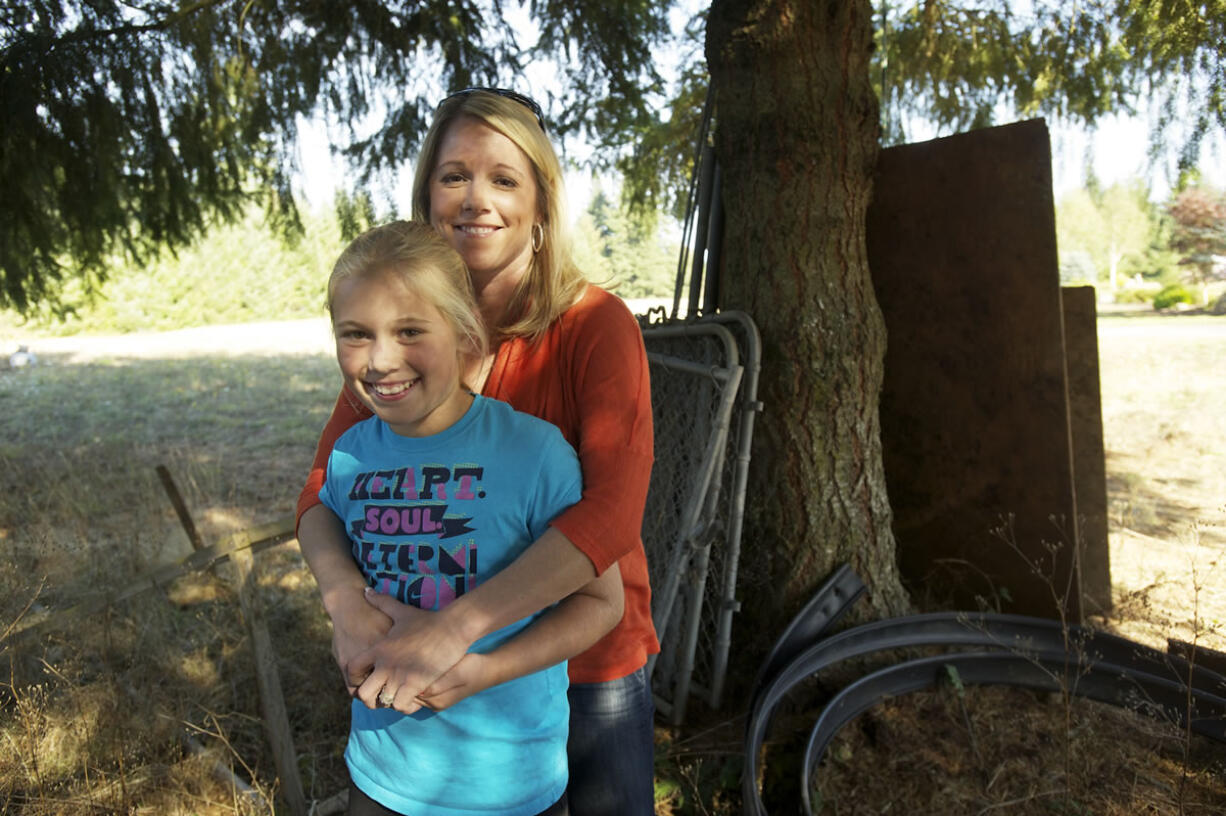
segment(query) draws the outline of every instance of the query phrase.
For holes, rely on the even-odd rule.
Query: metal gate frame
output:
[[[658,708],[676,725],[683,721],[689,695],[696,694],[714,708],[719,707],[731,643],[732,616],[739,608],[735,592],[753,420],[761,406],[755,401],[761,346],[753,321],[736,311],[688,322],[644,327],[643,334],[651,370],[657,454],[643,530],[653,585],[653,617],[662,652],[648,661]],[[681,382],[687,386],[680,398],[661,398]],[[669,437],[670,429],[679,424],[689,434],[681,439]],[[707,582],[714,567],[718,586],[708,593]],[[743,347],[748,358],[742,366]]]

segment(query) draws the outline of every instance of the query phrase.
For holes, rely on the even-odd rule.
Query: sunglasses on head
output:
[[[542,132],[546,132],[544,121],[543,111],[538,103],[529,97],[512,90],[492,87],[470,87],[451,93],[439,103],[439,107],[452,99],[466,97],[477,92],[482,92],[497,95],[514,101],[529,109],[535,117]]]

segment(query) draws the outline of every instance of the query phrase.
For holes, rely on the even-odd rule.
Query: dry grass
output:
[[[86,342],[84,354],[62,339],[35,369],[0,373],[0,634],[15,622],[35,620],[191,551],[154,472],[160,463],[172,471],[206,541],[288,514],[334,394],[336,371],[314,328],[305,336],[280,326],[259,355],[229,356],[215,346],[204,356],[183,356],[165,336],[130,345],[124,357],[110,357],[101,341]],[[0,812],[18,814],[249,814],[278,803],[276,776],[261,728],[255,678],[235,599],[224,581],[206,572],[113,607],[106,613],[42,628],[35,637],[0,639]],[[1079,702],[1069,711],[1049,696],[999,689],[955,691],[944,689],[879,705],[843,730],[817,777],[824,813],[1226,813],[1226,772],[1221,749],[1119,710]],[[1219,371],[1226,324],[1193,318],[1104,318],[1100,331],[1116,614],[1101,625],[1158,646],[1171,633],[1220,647],[1226,603],[1218,560],[1225,544],[1226,380]],[[328,625],[294,544],[261,554],[261,586],[308,798],[324,799],[342,788],[347,704],[328,654]],[[658,730],[658,814],[737,814],[742,722],[734,712],[703,712],[697,705],[691,726]],[[795,812],[794,748],[786,736],[812,722],[812,711],[791,711],[774,733],[765,779],[777,813]],[[219,765],[253,786],[245,793],[218,774]]]
[[[839,734],[816,782],[824,812],[843,814],[913,813],[936,814],[1097,814],[1101,816],[1129,816],[1133,814],[1218,814],[1226,810],[1225,768],[1220,744],[1194,739],[1185,778],[1182,733],[1117,708],[1074,699],[1068,726],[1062,697],[1006,688],[978,688],[961,695],[952,689],[918,693],[874,707]],[[876,769],[874,774],[862,773],[867,766]]]
[[[1109,520],[1116,627],[1123,635],[1160,647],[1169,634],[1189,640],[1196,628],[1204,645],[1226,652],[1226,463],[1226,375],[1221,364],[1221,351],[1226,345],[1226,320],[1209,317],[1122,316],[1100,320],[1100,347],[1109,497]],[[1204,620],[1193,624],[1191,590],[1201,588],[1195,604]]]
[[[78,363],[50,354],[31,370],[0,372],[0,438],[13,441],[0,448],[0,523],[0,625],[52,614],[191,551],[154,470],[159,464],[171,470],[205,541],[288,514],[335,392],[334,364],[325,356],[182,357],[170,359],[94,357]],[[263,812],[276,800],[275,775],[261,730],[254,670],[235,600],[225,582],[207,573],[181,579],[161,592],[150,592],[93,617],[71,617],[0,645],[0,809],[15,814],[157,813],[220,814]],[[304,784],[321,799],[342,787],[345,774],[339,758],[347,711],[327,650],[328,630],[314,588],[295,548],[287,545],[262,555],[260,584],[301,755]],[[252,782],[254,793],[239,792],[216,772],[221,766]]]

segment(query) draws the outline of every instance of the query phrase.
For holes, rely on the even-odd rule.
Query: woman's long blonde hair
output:
[[[399,279],[416,295],[435,307],[456,332],[463,351],[477,359],[483,359],[488,349],[487,334],[477,306],[469,272],[461,256],[429,224],[401,220],[378,226],[358,236],[344,249],[335,264],[327,285],[327,307],[331,316],[336,289],[343,281],[358,276],[385,274]]]
[[[472,116],[508,138],[523,151],[532,168],[538,191],[537,209],[542,218],[543,240],[530,265],[528,272],[520,282],[503,312],[505,325],[489,326],[490,332],[500,337],[539,338],[554,321],[580,297],[588,281],[573,262],[566,218],[563,174],[556,152],[533,112],[520,102],[485,91],[473,91],[447,98],[439,106],[418,155],[412,191],[412,211],[414,219],[430,223],[430,179],[436,167],[439,149],[448,127],[459,117]]]

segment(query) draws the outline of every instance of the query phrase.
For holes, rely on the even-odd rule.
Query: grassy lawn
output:
[[[1169,633],[1189,639],[1197,627],[1201,640],[1216,649],[1226,650],[1226,526],[1226,369],[1222,365],[1222,351],[1226,346],[1226,319],[1200,316],[1167,317],[1152,315],[1105,316],[1099,320],[1100,368],[1109,499],[1108,509],[1113,581],[1121,632],[1130,637],[1161,646]],[[1194,628],[1195,614],[1204,619]]]
[[[0,634],[13,623],[59,609],[191,552],[154,471],[159,464],[170,469],[206,541],[289,514],[339,382],[333,360],[326,352],[290,353],[284,343],[263,353],[157,356],[163,336],[149,335],[150,350],[140,355],[49,356],[42,366],[0,373]],[[40,630],[35,638],[0,638],[0,812],[19,814],[225,814],[257,812],[276,798],[275,771],[261,731],[254,673],[236,604],[224,580],[206,571],[117,606],[107,613]],[[1131,637],[1156,643],[1171,632],[1219,644],[1226,608],[1219,557],[1226,546],[1226,406],[1226,318],[1103,316],[1099,328],[1116,615],[1108,624]],[[967,760],[933,744],[937,731],[980,734],[975,751],[1006,779],[1032,779],[1034,794],[1001,813],[1063,813],[1045,793],[1044,778],[1068,770],[1075,755],[1084,789],[1117,788],[1125,773],[1134,798],[1117,807],[1084,797],[1081,813],[1209,813],[1226,801],[1226,769],[1210,756],[1190,778],[1177,736],[1144,734],[1133,764],[1109,764],[1103,746],[1125,743],[1136,721],[1117,721],[1090,707],[1070,727],[1059,710],[1041,722],[1017,711],[1017,697],[986,695],[974,705],[938,694],[880,707],[876,745],[859,729],[831,753],[822,781],[829,813],[865,812],[868,789],[894,788],[914,813],[952,812],[931,801],[933,775],[953,781]],[[328,651],[329,631],[311,579],[292,543],[261,554],[261,584],[308,797],[323,800],[347,784],[342,761],[348,707]],[[689,729],[659,729],[658,814],[739,814],[736,786],[741,722],[731,710],[699,717]],[[218,764],[253,782],[254,796],[240,794],[216,776]]]

